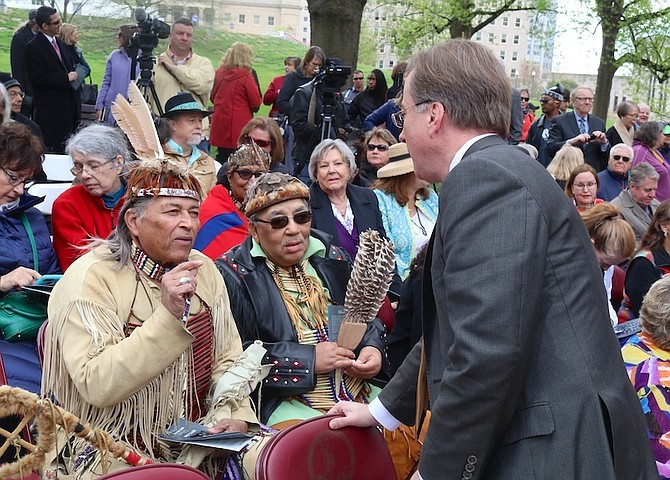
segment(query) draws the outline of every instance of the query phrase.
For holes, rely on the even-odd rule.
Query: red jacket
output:
[[[259,109],[262,101],[259,87],[251,71],[243,68],[237,68],[229,69],[221,66],[216,72],[214,83],[210,96],[214,106],[214,112],[211,118],[210,143],[215,146],[232,149],[237,148],[237,140],[242,129],[253,117],[253,113]]]
[[[91,237],[106,238],[116,226],[119,212],[123,204],[122,198],[113,209],[106,208],[102,198],[90,195],[82,185],[76,185],[63,192],[54,202],[52,212],[52,223],[53,245],[63,272],[80,256],[87,252],[73,246],[84,246]]]
[[[272,105],[271,109],[268,116],[272,118],[276,116],[279,112],[278,108],[275,104],[279,92],[284,81],[285,75],[281,75],[274,78],[271,82],[268,88],[263,97],[263,103],[266,105]]]

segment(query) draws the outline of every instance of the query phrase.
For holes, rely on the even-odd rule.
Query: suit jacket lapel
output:
[[[63,44],[57,38],[56,41],[61,52],[61,56],[63,59],[59,58],[52,44],[46,36],[40,32],[40,35],[44,44],[45,44],[45,48],[49,51],[49,55],[64,69],[62,70],[67,70],[64,63],[64,47],[60,44]]]

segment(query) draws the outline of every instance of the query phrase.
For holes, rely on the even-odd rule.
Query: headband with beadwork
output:
[[[125,201],[143,197],[156,197],[160,196],[190,198],[200,202],[203,196],[202,190],[199,180],[184,166],[170,159],[161,159],[141,162],[130,171]]]

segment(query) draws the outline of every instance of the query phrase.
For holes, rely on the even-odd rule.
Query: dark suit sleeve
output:
[[[512,90],[510,128],[508,143],[514,145],[518,145],[521,141],[524,116],[521,107],[520,91],[516,88]]]
[[[549,136],[546,148],[547,155],[552,159],[558,151],[566,142],[569,137],[566,137],[564,126],[563,118],[559,116],[552,119],[549,126]]]
[[[39,86],[52,89],[59,88],[66,90],[70,88],[70,83],[68,77],[68,73],[64,70],[47,70],[44,66],[44,57],[48,53],[40,50],[42,46],[41,38],[37,37],[27,44],[25,50],[25,64],[27,73],[33,86]],[[69,54],[62,52],[63,57],[69,64]],[[48,41],[46,44],[48,48]]]
[[[450,174],[443,186],[445,193],[441,199],[432,264],[433,292],[439,309],[436,321],[439,325],[430,333],[439,333],[439,341],[428,339],[433,349],[440,349],[444,360],[444,367],[430,363],[433,354],[429,354],[429,382],[440,392],[431,406],[431,422],[423,447],[419,469],[424,479],[460,478],[467,458],[473,454],[477,459],[477,470],[483,474],[493,451],[498,448],[514,414],[524,382],[529,362],[535,351],[537,319],[542,318],[545,259],[548,254],[548,230],[543,212],[534,197],[514,173],[481,154],[464,159]],[[488,155],[500,155],[503,151],[499,149]],[[567,202],[555,208],[569,208]]]

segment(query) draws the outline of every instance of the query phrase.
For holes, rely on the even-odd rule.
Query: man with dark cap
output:
[[[538,160],[545,168],[551,160],[546,152],[546,147],[549,136],[549,129],[552,119],[560,114],[560,107],[563,100],[563,87],[558,84],[544,91],[540,99],[542,115],[532,123],[528,133],[527,142],[535,147],[538,151]]]
[[[31,83],[26,72],[24,53],[25,47],[37,34],[39,27],[36,22],[37,9],[31,9],[28,13],[28,21],[16,31],[12,38],[10,50],[10,59],[12,75],[23,87],[25,94],[24,103],[24,114],[30,115],[32,108],[32,100],[33,92]]]
[[[166,102],[163,117],[167,119],[170,129],[170,135],[164,146],[166,156],[188,167],[200,181],[205,195],[216,185],[216,167],[213,159],[197,147],[203,139],[203,119],[209,116],[211,112],[204,110],[191,93],[181,93],[172,97]]]
[[[11,119],[27,126],[33,134],[41,139],[42,135],[40,128],[37,124],[21,112],[24,99],[26,94],[20,82],[16,79],[11,77],[3,81],[3,85],[7,89],[10,101],[11,111]]]

